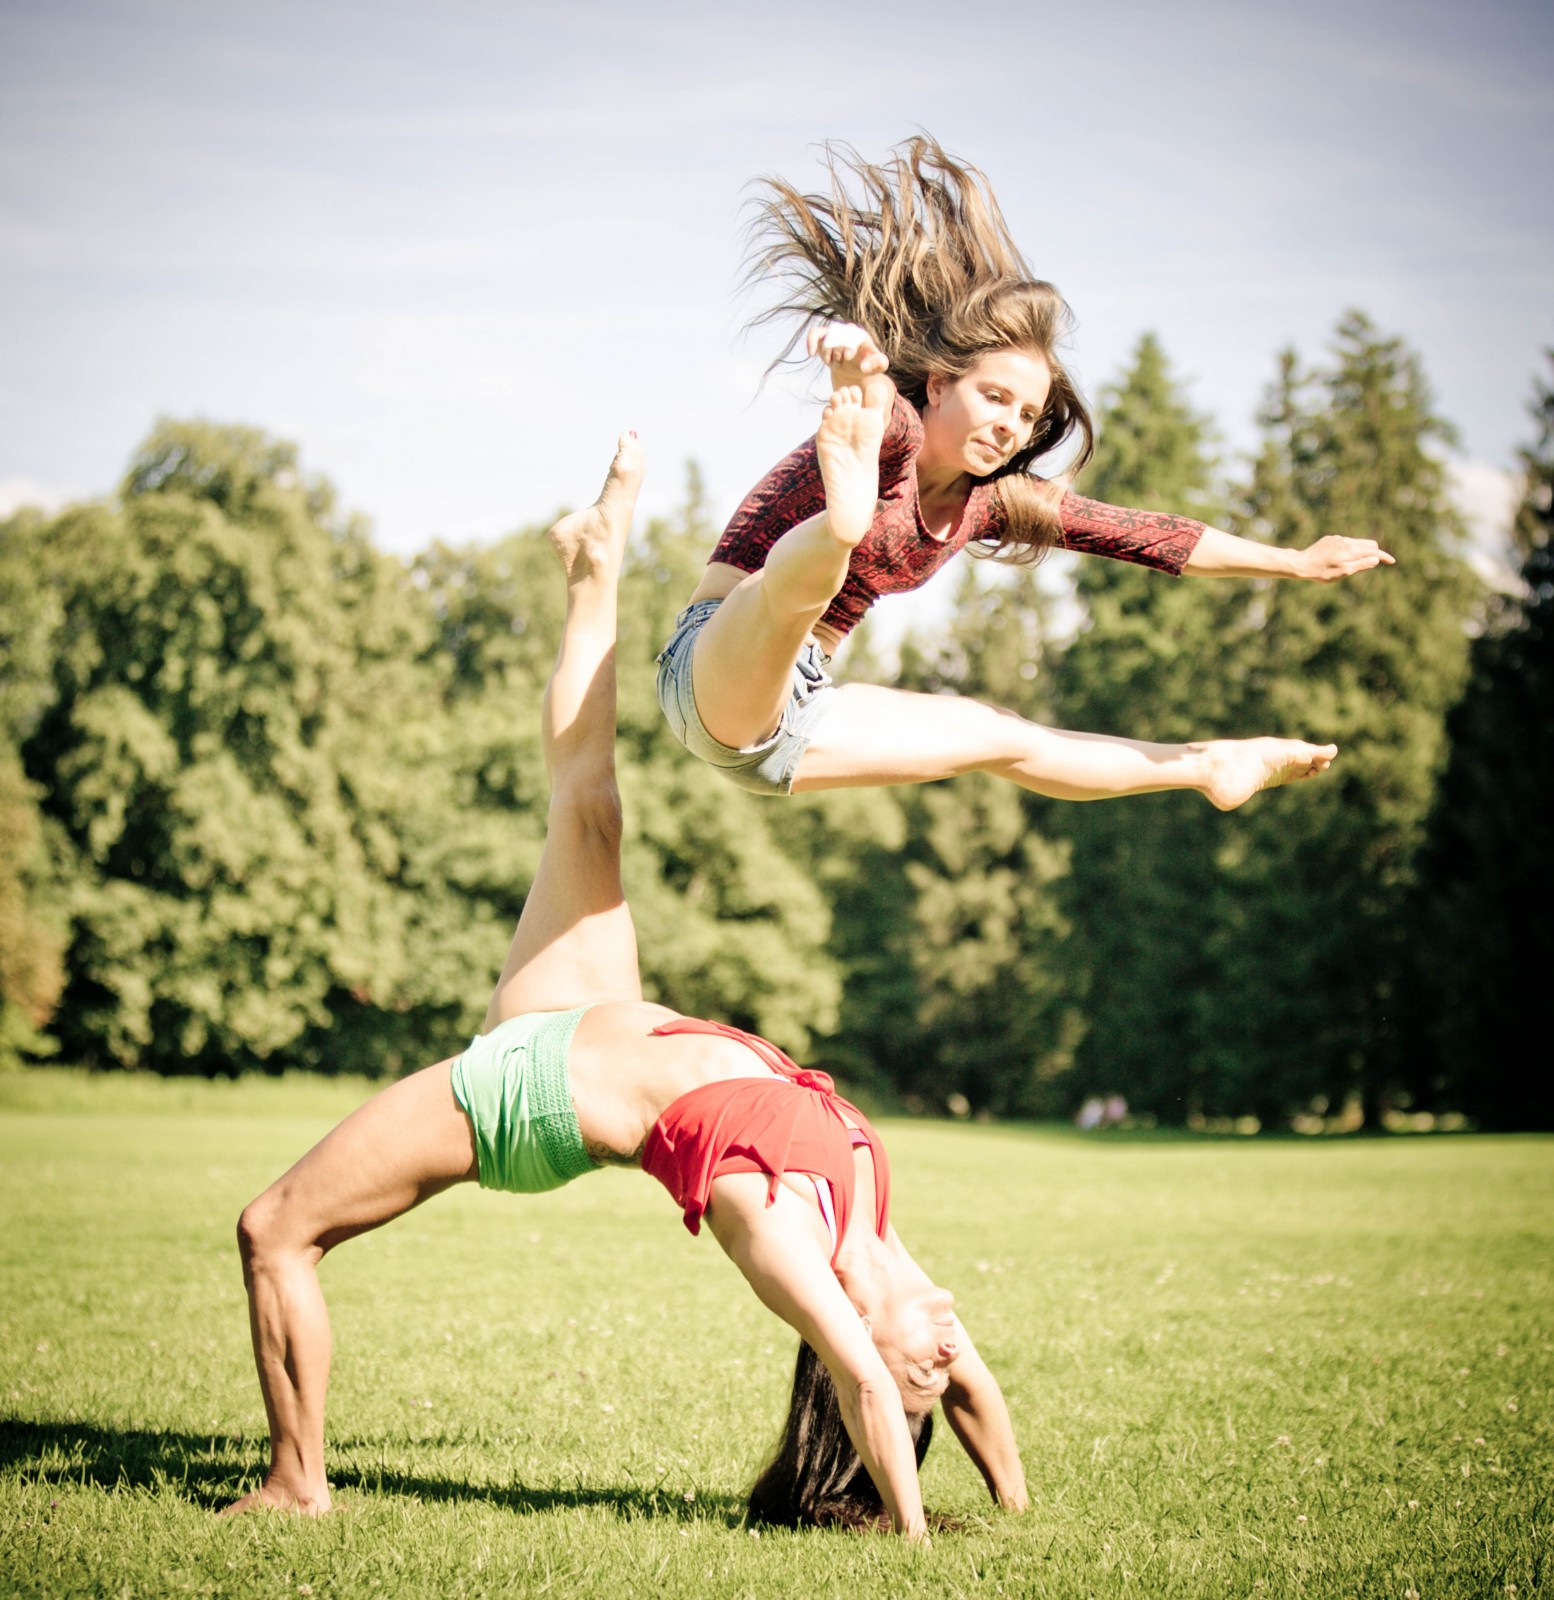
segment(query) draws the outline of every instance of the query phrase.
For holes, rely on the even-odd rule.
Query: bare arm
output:
[[[995,1502],[1006,1509],[1021,1511],[1028,1509],[1028,1492],[1011,1419],[998,1382],[979,1355],[959,1318],[955,1317],[952,1347],[955,1353],[946,1371],[947,1385],[942,1398],[946,1418],[970,1458],[981,1473]],[[908,1261],[913,1261],[893,1226],[887,1232],[888,1245]]]
[[[1394,558],[1375,541],[1330,534],[1301,551],[1268,545],[1206,527],[1182,568],[1183,575],[1210,577],[1287,577],[1327,583],[1385,564],[1394,564]]]
[[[1025,1511],[1029,1503],[1023,1468],[1008,1409],[996,1379],[976,1351],[957,1318],[957,1330],[960,1353],[948,1369],[949,1384],[942,1401],[947,1420],[986,1483],[996,1504],[1008,1510]]]
[[[737,1173],[716,1178],[707,1218],[715,1237],[761,1299],[813,1348],[833,1378],[846,1431],[880,1494],[894,1531],[916,1541],[927,1537],[915,1454],[898,1389],[856,1311],[836,1280],[819,1235],[819,1224],[786,1189],[779,1188],[774,1202],[767,1204],[768,1180],[761,1174]]]

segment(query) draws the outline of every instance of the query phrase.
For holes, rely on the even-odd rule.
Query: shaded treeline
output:
[[[771,803],[724,785],[672,743],[652,698],[652,659],[714,538],[693,473],[682,512],[640,531],[622,605],[620,744],[627,877],[650,995],[753,1028],[857,1085],[1005,1114],[1066,1115],[1086,1095],[1115,1092],[1164,1121],[1252,1112],[1266,1122],[1349,1103],[1463,1110],[1499,1125],[1548,1124],[1554,1106],[1522,1043],[1549,955],[1550,551],[1553,400],[1542,394],[1516,534],[1527,592],[1489,601],[1464,563],[1437,447],[1450,441],[1410,352],[1351,315],[1317,369],[1285,357],[1265,408],[1263,448],[1242,482],[1219,475],[1211,425],[1189,408],[1152,338],[1103,396],[1100,450],[1083,486],[1103,499],[1194,512],[1250,536],[1299,547],[1330,531],[1378,537],[1399,565],[1338,586],[1179,580],[1096,559],[1079,564],[1080,623],[1027,571],[1000,582],[967,563],[944,636],[903,648],[900,682],[981,697],[1066,726],[1170,740],[1268,730],[1341,743],[1334,773],[1223,816],[1181,793],[1084,806],[1050,803],[989,779]],[[136,453],[117,499],[0,523],[0,1055],[199,1074],[288,1067],[391,1075],[455,1051],[476,1025],[539,856],[546,800],[534,710],[558,640],[560,595],[538,525],[483,549],[434,547],[409,564],[380,553],[287,446],[251,429],[165,422]]]

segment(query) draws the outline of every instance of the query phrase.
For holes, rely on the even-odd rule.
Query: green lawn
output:
[[[661,1189],[636,1173],[608,1172],[532,1200],[459,1190],[333,1256],[323,1269],[337,1336],[329,1444],[341,1512],[317,1525],[274,1514],[218,1523],[210,1512],[256,1478],[265,1438],[232,1232],[239,1208],[351,1105],[363,1090],[345,1084],[168,1084],[0,1077],[0,1593],[21,1595],[840,1595],[1018,1595],[1507,1597],[1551,1592],[1554,1139],[1465,1137],[1336,1142],[1084,1138],[1064,1131],[886,1122],[902,1237],[959,1299],[964,1320],[1006,1386],[1024,1451],[1035,1509],[1018,1519],[986,1511],[980,1484],[946,1428],[924,1467],[929,1508],[964,1520],[923,1553],[876,1535],[754,1533],[743,1526],[741,1495],[779,1423],[794,1340],[744,1288],[709,1237],[690,1239]]]

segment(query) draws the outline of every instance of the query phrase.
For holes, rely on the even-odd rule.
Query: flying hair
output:
[[[1093,453],[1094,429],[1086,404],[1055,350],[1072,326],[1072,312],[1053,285],[1034,276],[1010,233],[987,179],[977,168],[956,161],[926,134],[898,144],[885,162],[869,163],[850,145],[829,142],[821,147],[829,191],[805,194],[778,176],[760,180],[748,236],[746,283],[755,288],[776,288],[776,300],[751,318],[751,326],[792,321],[795,329],[771,367],[797,357],[809,327],[840,319],[867,328],[888,360],[890,375],[901,395],[922,411],[931,374],[957,380],[993,351],[1016,349],[1042,357],[1052,373],[1051,392],[1030,444],[995,475],[1007,522],[995,553],[1007,560],[1032,561],[1062,538],[1057,510],[1063,489],[1031,474],[1032,462],[1074,439],[1079,447],[1065,472],[1076,473]]]

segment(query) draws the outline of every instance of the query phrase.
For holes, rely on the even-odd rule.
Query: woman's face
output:
[[[872,1339],[900,1388],[906,1410],[910,1413],[929,1411],[948,1386],[948,1369],[960,1353],[959,1328],[953,1312],[954,1296],[916,1273],[921,1281],[896,1283],[881,1298],[868,1320]]]
[[[938,465],[954,466],[974,477],[985,478],[999,470],[1029,444],[1049,396],[1052,380],[1049,366],[1042,356],[1015,348],[988,353],[961,378],[929,376],[923,420],[925,439],[923,456]]]

